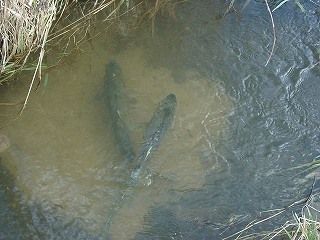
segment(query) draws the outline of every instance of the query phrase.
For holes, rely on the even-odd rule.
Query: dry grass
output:
[[[39,58],[40,64],[37,64],[32,68],[40,71],[40,67],[45,49],[46,42],[58,42],[64,37],[68,38],[81,35],[83,39],[88,33],[92,23],[92,20],[97,14],[102,12],[104,16],[103,22],[112,23],[112,21],[129,12],[136,8],[140,8],[141,18],[148,18],[154,21],[157,12],[168,12],[171,17],[174,17],[174,12],[175,0],[155,0],[151,1],[143,0],[98,0],[86,1],[72,0],[0,0],[0,29],[1,33],[0,52],[0,84],[8,79],[24,66],[30,54],[40,49]],[[80,37],[76,42],[82,42]]]
[[[52,24],[56,16],[56,14],[59,8],[57,1],[53,0],[42,1],[20,0],[0,0],[0,29],[1,33],[0,68],[1,76],[0,83],[6,80],[24,66],[28,58],[31,53],[40,49],[39,59],[41,64],[43,56],[45,44]],[[39,63],[35,67],[36,70],[41,69]]]
[[[9,79],[25,67],[25,65],[31,53],[39,50],[38,61],[32,68],[28,67],[25,69],[33,70],[34,72],[30,85],[23,104],[18,116],[18,118],[25,108],[32,88],[37,74],[38,73],[41,79],[41,66],[45,51],[45,46],[49,33],[51,27],[56,17],[58,11],[61,7],[61,1],[51,0],[41,0],[37,1],[29,0],[1,0],[0,16],[1,42],[1,53],[0,57],[1,67],[1,78],[0,83]]]
[[[67,18],[71,15],[75,16],[74,12],[77,12],[77,17],[64,26],[57,26],[49,37],[49,42],[60,40],[66,37],[81,35],[83,39],[77,39],[75,43],[81,43],[86,36],[92,36],[90,29],[96,22],[102,23],[106,26],[106,30],[111,24],[118,23],[125,18],[126,24],[130,26],[130,28],[135,28],[145,20],[150,20],[153,27],[155,18],[158,13],[165,14],[174,20],[175,16],[174,11],[176,3],[187,1],[185,0],[181,1],[175,0],[97,0],[93,1],[89,1],[81,4],[74,2],[68,5],[64,10],[64,15],[60,17],[63,19]],[[99,20],[94,18],[99,14]],[[61,21],[65,23],[66,21]]]
[[[248,234],[242,234],[254,226],[279,215],[278,213],[283,213],[282,209],[281,211],[274,214],[270,218],[266,218],[260,221],[251,223],[244,229],[232,235],[223,239],[251,240],[258,239],[266,239],[270,240],[274,239],[303,240],[320,240],[320,222],[318,218],[320,213],[319,209],[318,209],[312,204],[306,203],[302,209],[300,215],[293,211],[293,219],[287,222],[282,226],[278,228],[273,231],[267,231],[259,232]]]
[[[303,208],[300,214],[294,213],[293,216],[294,219],[285,223],[282,228],[278,229],[280,230],[274,234],[270,240],[282,235],[287,237],[288,239],[293,240],[320,240],[320,222],[318,218],[320,213],[319,210],[310,200]]]
[[[272,214],[260,220],[257,219],[249,223],[246,227],[239,231],[222,239],[236,239],[240,240],[265,239],[271,240],[272,239],[278,239],[301,240],[320,240],[320,205],[319,201],[320,199],[319,193],[314,193],[314,189],[316,181],[315,176],[312,185],[311,190],[308,196],[300,200],[294,202],[288,206],[279,209],[269,210],[262,213],[270,213]],[[288,221],[280,227],[272,231],[267,231],[256,233],[246,234],[247,231],[255,226],[275,218],[291,209],[300,205],[302,205],[301,211],[300,215],[293,211],[293,219]]]
[[[35,73],[39,73],[41,79],[41,65],[45,50],[45,46],[48,41],[57,41],[67,34],[73,35],[81,30],[91,25],[89,24],[84,24],[100,11],[108,9],[108,13],[107,20],[116,14],[120,7],[128,1],[122,0],[100,0],[80,2],[76,0],[71,1],[65,0],[0,0],[0,29],[1,33],[0,52],[0,84],[5,81],[9,80],[12,76],[22,70],[34,70]],[[54,28],[60,21],[66,19],[65,13],[70,12],[79,12],[78,18],[76,18],[66,26],[61,28]],[[37,52],[39,50],[38,62],[32,66],[24,67],[31,53]]]
[[[110,25],[114,20],[138,7],[142,9],[145,13],[140,15],[142,18],[146,16],[154,22],[156,12],[166,9],[173,17],[173,10],[176,0],[88,0],[84,1],[76,0],[0,0],[0,29],[1,33],[0,50],[0,85],[4,82],[10,80],[16,74],[23,70],[30,70],[34,71],[32,79],[22,107],[18,117],[20,116],[26,106],[37,75],[39,79],[38,86],[41,80],[41,75],[42,63],[47,45],[47,43],[56,44],[62,42],[66,43],[68,46],[71,41],[76,48],[81,42],[86,41],[91,38],[90,29],[94,18],[99,12],[104,15],[102,22],[107,22],[106,26]],[[37,53],[38,55],[36,63],[26,65],[31,53]]]
[[[154,24],[156,16],[156,15],[159,11],[163,13],[167,13],[170,18],[175,19],[175,14],[174,10],[177,3],[181,2],[185,2],[183,1],[179,1],[179,2],[170,0],[157,0],[152,3],[148,5],[148,2],[146,2],[145,9],[146,9],[145,14],[144,16],[151,20],[152,26],[152,36],[154,32]]]

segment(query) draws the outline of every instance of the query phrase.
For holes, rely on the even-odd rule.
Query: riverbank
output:
[[[134,29],[143,19],[149,19],[153,22],[158,11],[173,16],[176,0],[152,1],[138,1],[128,0],[124,1],[116,0],[80,1],[55,0],[39,1],[30,1],[26,3],[24,0],[11,1],[5,0],[0,12],[0,28],[2,35],[0,58],[1,69],[0,84],[11,79],[23,70],[30,70],[34,71],[34,79],[37,73],[40,80],[42,78],[41,69],[46,66],[43,62],[45,52],[50,50],[50,46],[66,39],[72,40],[78,48],[82,42],[90,40],[93,36],[92,33],[98,13],[100,22],[104,22],[107,28],[112,24],[118,24],[119,32],[125,35],[130,29]],[[68,40],[65,44],[69,44]]]

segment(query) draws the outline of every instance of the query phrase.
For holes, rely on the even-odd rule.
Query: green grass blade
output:
[[[300,2],[299,0],[294,0],[295,2],[303,13],[307,13],[306,12],[303,6]]]
[[[233,6],[235,1],[236,0],[231,0],[231,1],[228,6],[224,15],[228,14]]]
[[[286,228],[284,228],[284,230],[287,235],[287,236],[290,240],[293,239],[293,236],[288,232]]]
[[[49,79],[48,78],[48,73],[46,73],[45,76],[43,85],[43,89],[42,96],[44,94],[48,84]]]
[[[279,8],[284,4],[290,0],[284,0],[278,4],[272,11],[273,12]]]
[[[243,6],[242,11],[244,10],[251,1],[252,0],[246,0],[246,1]]]

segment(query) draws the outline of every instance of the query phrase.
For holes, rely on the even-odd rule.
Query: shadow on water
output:
[[[175,22],[159,15],[156,22],[154,36],[148,26],[121,40],[113,36],[100,36],[93,40],[94,52],[89,45],[84,45],[82,54],[72,63],[50,71],[48,84],[44,90],[42,84],[37,92],[33,92],[26,110],[18,120],[2,131],[12,140],[12,146],[1,154],[1,202],[3,227],[10,230],[1,233],[5,239],[25,238],[88,239],[100,239],[110,210],[118,207],[116,201],[120,193],[126,194],[126,188],[130,183],[130,171],[120,165],[124,158],[117,147],[103,90],[105,66],[111,59],[116,59],[122,68],[123,80],[127,93],[125,97],[127,109],[122,117],[127,122],[134,151],[138,149],[142,141],[145,129],[160,101],[173,92],[177,99],[177,108],[173,126],[168,131],[158,151],[147,164],[145,170],[148,177],[138,185],[114,217],[109,234],[110,239],[219,239],[241,229],[261,211],[287,206],[294,200],[304,197],[311,183],[306,177],[289,178],[296,174],[288,169],[315,159],[319,154],[319,75],[319,18],[309,13],[304,17],[289,2],[286,7],[274,13],[277,33],[277,43],[275,52],[269,65],[265,66],[272,44],[272,30],[268,14],[263,3],[251,1],[243,13],[237,12],[221,18],[225,7],[223,3],[213,5],[212,1],[189,1],[178,6]],[[25,96],[28,82],[22,81],[15,86],[5,86],[1,89],[0,102],[19,101]],[[8,121],[14,110],[5,108],[0,122]],[[279,219],[260,228],[267,231],[287,219]],[[231,223],[238,223],[230,228]]]
[[[11,175],[8,169],[0,163],[1,170],[0,173],[0,234],[0,239],[14,239],[18,238],[23,239],[27,239],[26,235],[27,236],[31,236],[28,232],[27,224],[29,220],[30,216],[28,210],[20,202],[21,196],[15,191],[14,180],[14,176]]]
[[[152,207],[145,216],[144,220],[147,227],[144,231],[139,232],[135,237],[136,240],[143,239],[150,239],[150,236],[157,236],[158,239],[209,239],[214,237],[213,233],[206,226],[214,226],[209,222],[200,222],[196,219],[185,221],[182,220],[169,210],[164,207]]]

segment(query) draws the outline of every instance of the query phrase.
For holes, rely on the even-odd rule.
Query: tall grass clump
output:
[[[19,116],[26,106],[31,91],[37,75],[40,83],[42,64],[45,52],[49,50],[48,43],[52,46],[56,44],[63,43],[68,45],[71,41],[76,47],[86,38],[91,37],[89,29],[94,24],[94,18],[99,12],[104,17],[98,21],[104,23],[108,26],[124,15],[139,7],[140,18],[145,18],[154,19],[157,12],[166,8],[166,6],[171,6],[166,9],[172,9],[176,0],[0,0],[0,29],[1,33],[0,48],[0,84],[13,78],[13,76],[23,70],[34,70],[32,79],[21,110]],[[36,53],[36,61],[31,64],[28,61],[32,53]]]
[[[176,0],[101,0],[0,0],[0,29],[1,33],[0,48],[0,84],[7,80],[24,67],[31,53],[39,51],[39,63],[33,67],[39,72],[45,49],[45,45],[48,41],[52,42],[58,42],[65,37],[76,36],[79,32],[78,36],[85,36],[89,29],[93,23],[92,20],[99,12],[104,14],[103,19],[98,19],[101,22],[111,23],[135,9],[139,8],[140,17],[154,20],[156,13],[165,9],[170,12],[174,7]],[[81,38],[75,41],[81,41]]]
[[[314,203],[313,200],[315,195],[310,195],[308,199],[304,199],[295,202],[289,206],[282,209],[270,210],[273,214],[260,220],[255,220],[249,223],[246,227],[239,231],[222,239],[226,240],[228,239],[247,240],[266,239],[270,240],[274,239],[293,240],[320,240],[320,206],[318,203]],[[300,212],[292,211],[293,217],[289,220],[285,222],[282,226],[278,227],[272,231],[254,232],[246,235],[246,232],[254,227],[272,219],[278,217],[292,207],[296,206],[302,203],[305,202]]]
[[[276,209],[270,209],[266,211],[260,212],[258,217],[249,223],[239,231],[222,239],[224,240],[231,239],[243,240],[264,239],[272,240],[270,239],[297,240],[320,240],[320,195],[317,188],[317,193],[315,188],[317,180],[315,175],[314,177],[310,192],[307,196],[299,200],[295,201],[288,206]],[[294,218],[289,218],[284,224],[271,231],[266,230],[266,231],[255,232],[253,228],[269,221],[272,219],[276,219],[291,210]]]
[[[70,33],[71,35],[85,27],[83,23],[87,21],[100,11],[107,9],[108,17],[112,16],[116,12],[118,11],[121,5],[125,4],[130,0],[97,0],[93,1],[63,0],[0,0],[0,29],[1,33],[0,50],[0,84],[5,81],[10,80],[12,76],[22,70],[34,70],[35,74],[38,73],[41,78],[41,64],[45,53],[46,45],[49,40],[58,41],[66,34]],[[70,12],[77,12],[81,13],[64,27],[56,27],[61,20],[64,20],[70,16]],[[26,67],[27,61],[32,53],[38,53],[37,62],[33,67]]]
[[[0,72],[1,74],[0,83],[7,80],[17,72],[22,69],[31,53],[39,50],[39,63],[33,68],[36,70],[41,70],[40,65],[42,61],[44,53],[44,46],[48,37],[51,26],[56,17],[57,12],[60,6],[58,0],[44,0],[40,1],[26,0],[0,0],[0,30],[1,34],[0,49]]]
[[[281,236],[285,236],[291,240],[320,240],[320,218],[319,220],[320,213],[318,204],[315,205],[312,201],[308,201],[302,209],[300,214],[293,213],[293,220],[286,222],[283,226],[277,233],[273,235],[272,239]]]

